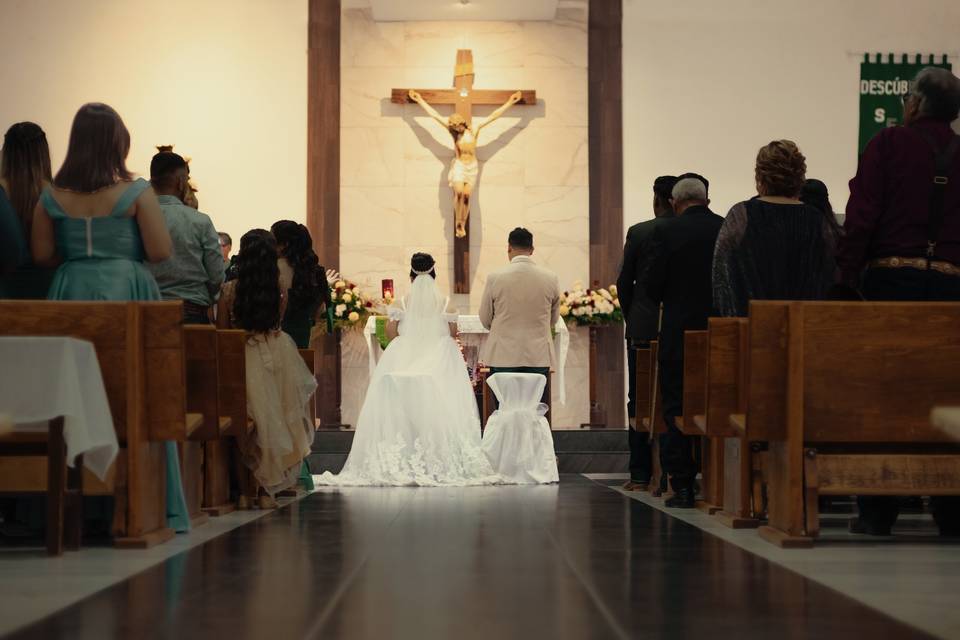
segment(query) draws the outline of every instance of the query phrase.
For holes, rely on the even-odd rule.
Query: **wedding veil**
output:
[[[409,295],[405,298],[405,310],[399,326],[399,334],[408,342],[417,342],[423,340],[435,340],[439,337],[449,335],[444,315],[446,300],[441,294],[435,280],[429,275],[418,275],[413,282]]]

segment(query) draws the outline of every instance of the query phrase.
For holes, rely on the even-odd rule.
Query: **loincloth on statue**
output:
[[[448,183],[452,188],[456,182],[461,182],[471,187],[475,186],[479,172],[479,164],[475,157],[471,162],[464,163],[460,158],[454,158],[448,173]]]

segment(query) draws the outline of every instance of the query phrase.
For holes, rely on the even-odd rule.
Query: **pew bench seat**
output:
[[[190,439],[193,434],[204,424],[204,416],[200,413],[187,413],[185,417],[185,423],[187,438]]]
[[[737,413],[729,415],[729,423],[731,428],[737,432],[738,436],[745,437],[747,432],[746,425],[746,415],[741,413]]]
[[[696,414],[693,419],[694,425],[698,431],[698,435],[707,435],[707,427],[706,416],[703,414]]]
[[[935,407],[932,412],[931,416],[931,420],[933,427],[951,436],[955,439],[960,440],[960,407]]]

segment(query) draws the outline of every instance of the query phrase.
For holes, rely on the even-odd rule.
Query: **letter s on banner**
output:
[[[874,113],[874,121],[877,123],[881,123],[885,122],[886,118],[885,108],[877,108]]]

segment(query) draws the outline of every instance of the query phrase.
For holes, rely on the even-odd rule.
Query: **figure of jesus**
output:
[[[455,229],[456,237],[461,238],[466,237],[466,227],[469,215],[470,199],[475,187],[479,172],[479,166],[476,154],[479,135],[483,128],[502,116],[509,108],[521,100],[522,94],[518,91],[511,95],[509,99],[473,130],[461,114],[455,113],[446,119],[423,99],[417,91],[409,90],[409,97],[416,102],[435,120],[450,132],[454,140],[455,154],[448,173],[448,183],[454,192]]]

